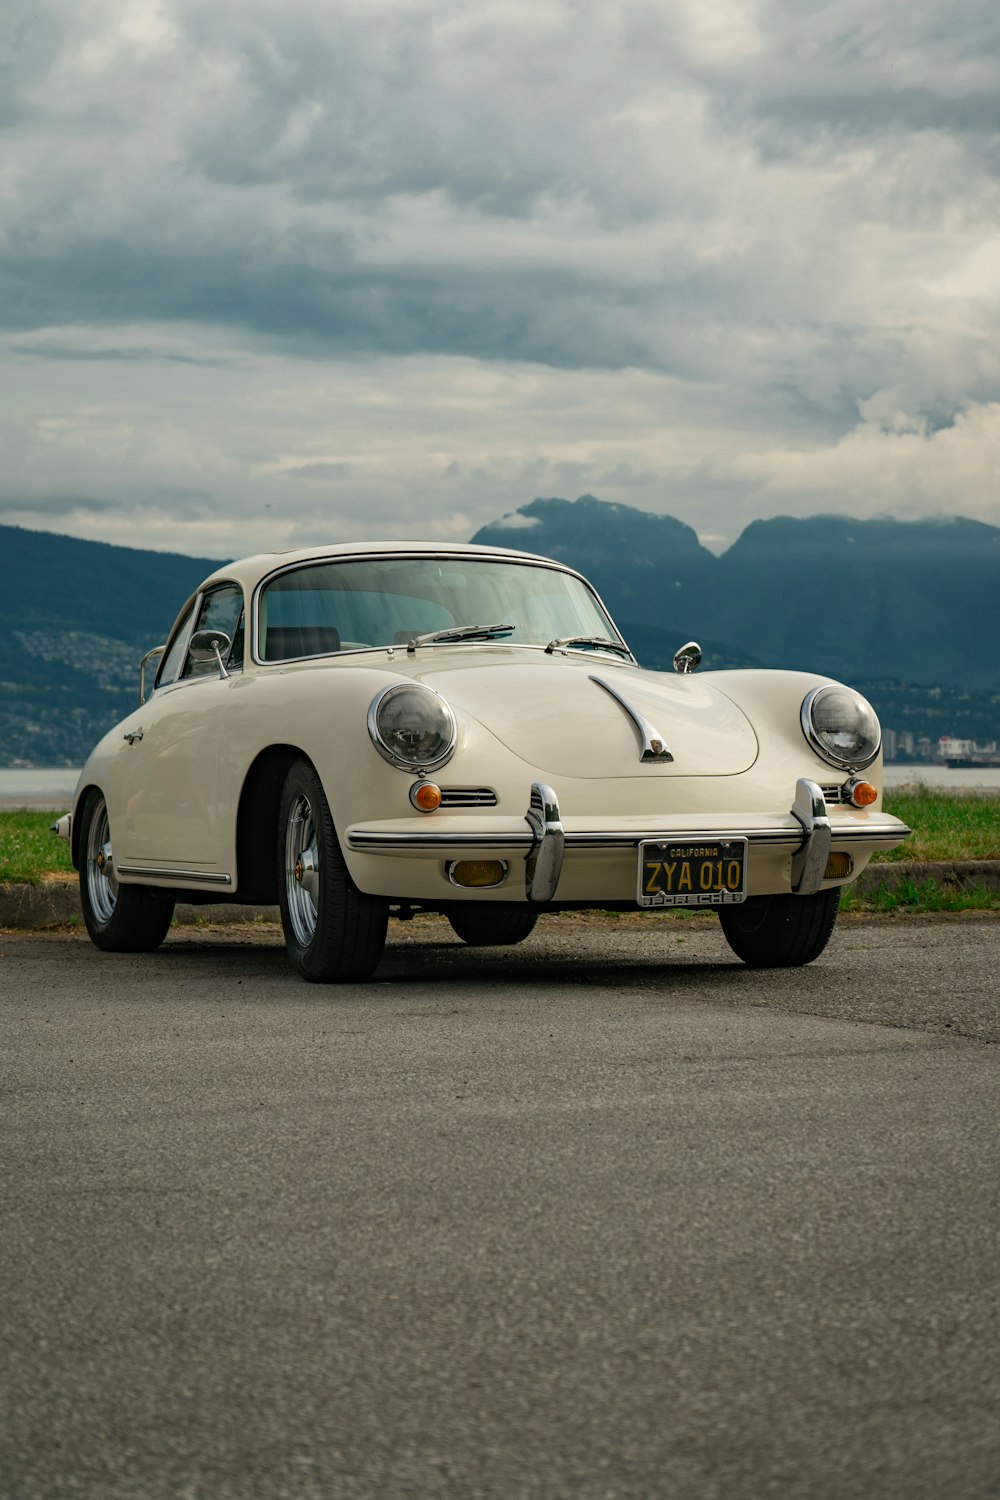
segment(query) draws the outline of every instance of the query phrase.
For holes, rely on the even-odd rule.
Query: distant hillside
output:
[[[206,575],[218,568],[218,561],[113,546],[0,525],[0,766],[22,758],[40,765],[79,764],[95,741],[137,702],[139,662],[144,651],[164,640],[182,603]]]
[[[1000,603],[1000,530],[969,521],[930,523],[864,522],[825,517],[753,523],[721,559],[708,552],[682,522],[585,497],[578,500],[540,499],[479,532],[472,540],[527,549],[562,559],[592,578],[643,665],[669,671],[675,649],[693,636],[703,645],[705,668],[762,665],[814,669],[850,681],[868,694],[886,725],[935,742],[944,732],[981,741],[1000,737],[1000,674],[996,666],[997,614]],[[98,738],[136,703],[140,655],[164,639],[182,602],[217,565],[216,561],[119,547],[0,526],[0,767],[21,759],[40,765],[80,764]]]
[[[525,548],[572,563],[591,578],[616,618],[660,634],[665,646],[693,637],[715,642],[714,655],[729,653],[735,666],[752,657],[764,665],[815,670],[846,678],[894,677],[906,682],[935,682],[991,692],[1000,688],[997,647],[1000,606],[1000,529],[968,520],[905,522],[820,517],[754,521],[721,558],[702,548],[694,532],[676,520],[602,502],[588,495],[572,503],[559,499],[538,499],[476,533],[473,541]]]

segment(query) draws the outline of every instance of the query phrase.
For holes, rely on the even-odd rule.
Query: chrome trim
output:
[[[158,880],[182,880],[187,883],[222,885],[232,885],[232,875],[227,873],[213,873],[201,871],[163,869],[136,865],[117,865],[118,875],[137,877],[154,877]]]
[[[347,835],[347,844],[352,851],[376,854],[412,852],[438,856],[447,849],[487,849],[493,851],[531,850],[531,834],[508,832],[445,832],[428,830],[392,832],[358,829]],[[799,851],[803,843],[803,826],[798,821],[789,827],[757,830],[738,827],[682,830],[649,828],[633,832],[563,831],[565,852],[624,850],[637,849],[640,842],[647,840],[665,841],[674,838],[711,838],[717,840],[746,837],[751,846],[774,846]],[[833,845],[869,842],[877,846],[889,839],[893,847],[911,834],[911,830],[897,821],[857,826],[831,828]]]
[[[255,665],[280,666],[292,661],[322,659],[331,653],[320,653],[315,657],[291,658],[281,663],[265,662],[258,653],[260,596],[266,586],[283,574],[306,568],[392,557],[402,560],[435,559],[446,561],[492,561],[500,563],[511,563],[564,573],[579,580],[594,598],[626,648],[630,651],[603,599],[593,585],[582,573],[553,559],[514,552],[506,555],[499,550],[495,556],[489,552],[439,551],[415,551],[404,548],[397,549],[386,548],[330,557],[317,557],[284,564],[265,574],[254,587],[251,598],[250,629],[248,633],[251,659]],[[358,649],[387,651],[391,656],[394,648],[385,645]],[[530,643],[509,643],[524,647]]]
[[[457,744],[457,722],[453,711],[447,701],[440,693],[421,682],[408,678],[390,684],[379,691],[369,705],[367,717],[368,732],[377,751],[390,765],[411,775],[424,776],[446,764],[454,755]],[[415,689],[430,695],[442,705],[450,721],[451,731],[450,743],[444,752],[432,759],[421,762],[407,761],[393,752],[382,738],[378,724],[378,712],[385,699],[404,689],[408,690]]]
[[[147,663],[154,658],[162,658],[166,651],[168,645],[164,644],[153,648],[142,657],[140,664],[140,707],[146,703],[145,685]]]
[[[822,743],[812,723],[812,705],[820,694],[831,689],[839,689],[854,693],[874,712],[867,700],[861,694],[841,683],[827,682],[811,690],[803,700],[800,712],[801,727],[808,744],[821,759],[840,770],[854,772],[864,770],[876,760],[882,747],[881,725],[876,714],[875,718],[879,728],[878,739],[874,750],[867,758],[849,759],[837,756]]]
[[[497,889],[506,883],[509,871],[509,866],[507,860],[495,860],[501,867],[501,875],[499,879],[489,885],[467,886],[454,878],[454,869],[459,863],[468,862],[464,859],[447,861],[446,868],[446,874],[451,884],[458,888],[466,891],[479,889],[486,890]]]
[[[83,852],[82,868],[91,907],[95,918],[104,927],[114,915],[118,897],[118,869],[114,861],[107,805],[102,796],[97,803],[89,823],[86,848]]]
[[[468,807],[495,807],[499,804],[496,791],[490,787],[442,787],[440,808],[444,810]]]
[[[791,812],[802,826],[805,836],[804,844],[792,860],[792,889],[795,894],[810,895],[817,893],[823,882],[832,842],[832,830],[823,794],[817,783],[805,778],[797,780],[795,797]]]
[[[689,674],[695,671],[702,661],[702,651],[700,645],[694,641],[689,641],[679,648],[673,658],[673,665],[676,672],[682,674]]]
[[[71,842],[72,830],[72,813],[66,813],[57,819],[50,827],[50,831],[58,837]]]
[[[204,597],[204,588],[199,588],[183,605],[167,641],[162,658],[153,682],[153,692],[162,687],[170,686],[181,680],[181,674],[187,659],[187,649]],[[174,676],[168,683],[160,678],[163,663],[175,642],[184,641],[178,657],[178,665]],[[190,610],[190,618],[183,629],[178,628]]]
[[[143,730],[140,728],[136,730],[125,732],[123,738],[130,746],[143,739]]]
[[[226,632],[206,626],[195,631],[189,640],[187,652],[189,660],[199,664],[210,663],[214,657],[219,668],[220,680],[226,680],[229,676],[221,653],[224,647],[227,657],[232,650],[233,642]]]
[[[672,763],[674,758],[661,733],[615,688],[600,677],[590,674],[588,679],[603,689],[618,702],[639,732],[641,743],[640,763]]]
[[[533,782],[531,788],[529,807],[525,815],[532,837],[531,847],[526,858],[525,893],[529,902],[539,903],[550,902],[555,893],[562,867],[565,844],[565,837],[556,794],[548,784]]]
[[[298,793],[289,811],[284,836],[284,875],[286,903],[289,919],[296,941],[306,949],[314,939],[319,917],[321,871],[320,873],[316,815],[308,797],[303,793]]]

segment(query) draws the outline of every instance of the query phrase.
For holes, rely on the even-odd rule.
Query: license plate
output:
[[[746,838],[720,840],[702,839],[641,842],[639,847],[638,904],[643,907],[715,907],[740,903],[746,899]]]

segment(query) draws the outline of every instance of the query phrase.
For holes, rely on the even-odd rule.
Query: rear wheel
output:
[[[304,979],[314,982],[356,982],[370,977],[384,951],[388,917],[387,901],[360,892],[349,876],[320,779],[311,764],[303,758],[293,763],[287,775],[281,799],[277,839],[279,901],[286,946],[295,968]]]
[[[457,936],[470,946],[500,946],[517,944],[529,936],[537,922],[538,914],[534,911],[496,906],[455,905],[448,913],[449,920]]]
[[[782,895],[752,897],[744,903],[720,909],[719,916],[724,934],[732,950],[750,967],[788,967],[805,965],[819,956],[832,934],[839,906],[840,889],[834,888],[808,896]]]
[[[170,926],[174,909],[174,896],[157,889],[133,885],[119,885],[115,869],[106,799],[98,790],[92,790],[85,801],[81,825],[81,856],[79,872],[81,907],[89,935],[97,947],[110,952],[148,952],[160,946]]]

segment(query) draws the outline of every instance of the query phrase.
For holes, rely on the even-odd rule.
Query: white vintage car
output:
[[[859,874],[873,852],[898,846],[910,830],[881,809],[880,728],[874,711],[856,692],[825,677],[762,669],[695,674],[701,652],[693,642],[677,651],[675,676],[641,669],[592,587],[568,566],[530,554],[482,547],[407,544],[396,547],[338,546],[253,557],[218,569],[183,607],[168,642],[143,660],[140,706],[100,741],[84,768],[63,833],[71,838],[87,928],[98,947],[115,951],[152,950],[167,933],[176,900],[279,904],[290,959],[308,981],[357,981],[372,974],[384,949],[388,917],[440,911],[468,944],[513,944],[526,937],[542,912],[592,907],[627,910],[716,909],[731,949],[751,966],[807,964],[823,950],[833,928],[841,888]]]

